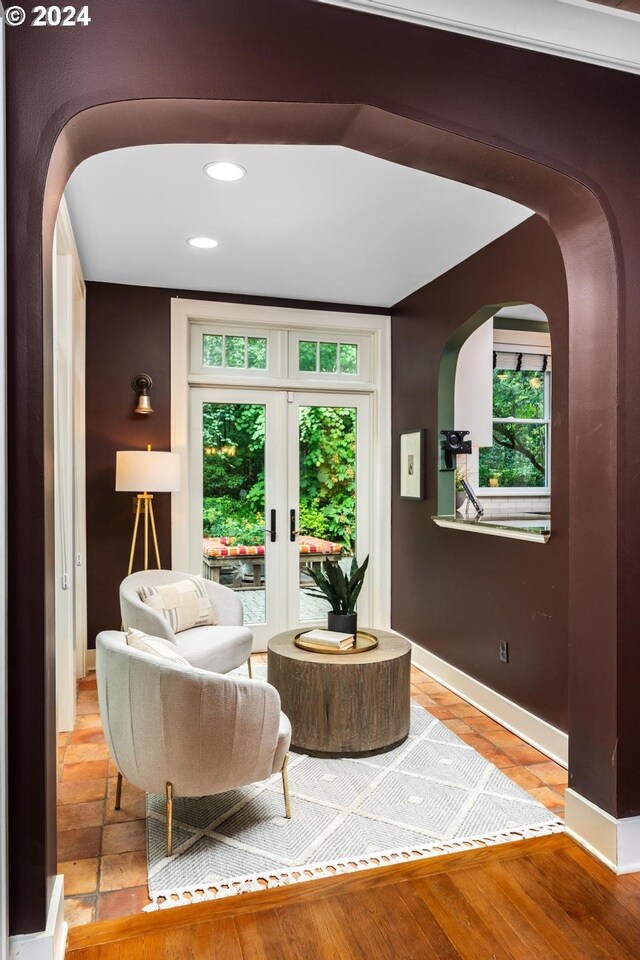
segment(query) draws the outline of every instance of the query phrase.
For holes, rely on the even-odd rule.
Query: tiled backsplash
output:
[[[550,496],[525,497],[521,496],[497,496],[483,497],[479,496],[478,499],[487,514],[518,515],[524,513],[550,513]]]

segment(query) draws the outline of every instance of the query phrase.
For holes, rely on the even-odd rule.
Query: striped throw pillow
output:
[[[139,588],[139,594],[142,600],[167,620],[175,634],[196,627],[216,624],[216,619],[203,582],[193,578],[159,586],[143,586]]]
[[[177,651],[174,645],[160,638],[154,637],[132,628],[127,631],[126,638],[127,645],[133,648],[170,662],[174,665],[185,667],[190,667],[189,662],[181,655]]]

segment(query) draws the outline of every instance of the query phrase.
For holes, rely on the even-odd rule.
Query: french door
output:
[[[310,572],[328,561],[347,567],[355,555],[360,563],[369,552],[371,540],[370,481],[373,472],[368,461],[371,449],[370,396],[363,394],[252,389],[192,387],[190,393],[189,545],[191,569],[236,591],[243,602],[245,623],[253,630],[256,650],[265,650],[269,637],[280,630],[323,623],[329,604],[318,596]],[[361,622],[369,620],[371,598],[365,585],[358,606]]]

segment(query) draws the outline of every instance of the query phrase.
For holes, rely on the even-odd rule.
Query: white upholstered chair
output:
[[[120,601],[122,624],[125,630],[132,628],[173,643],[180,654],[194,666],[219,673],[228,673],[246,661],[251,677],[251,663],[250,659],[253,637],[251,631],[243,626],[243,610],[241,600],[234,591],[217,583],[190,574],[166,570],[151,570],[133,573],[120,584]],[[141,599],[138,591],[141,586],[161,586],[186,579],[196,580],[205,587],[217,621],[216,625],[196,627],[175,633],[166,619]]]
[[[98,635],[96,643],[96,666],[100,714],[109,750],[118,770],[115,808],[120,809],[122,777],[146,792],[165,795],[167,816],[167,856],[172,854],[172,814],[174,797],[200,797],[224,792],[266,779],[277,773],[282,775],[286,818],[291,817],[287,776],[287,754],[291,738],[291,727],[288,718],[281,712],[279,692],[267,682],[217,674],[193,667],[180,666],[127,645],[124,632],[106,631]]]

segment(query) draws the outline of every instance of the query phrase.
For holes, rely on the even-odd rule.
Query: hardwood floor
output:
[[[549,960],[634,960],[640,956],[640,874],[617,877],[565,836],[557,835],[399,865],[211,902],[74,928],[70,931],[67,957],[72,960],[172,960],[378,960]]]

